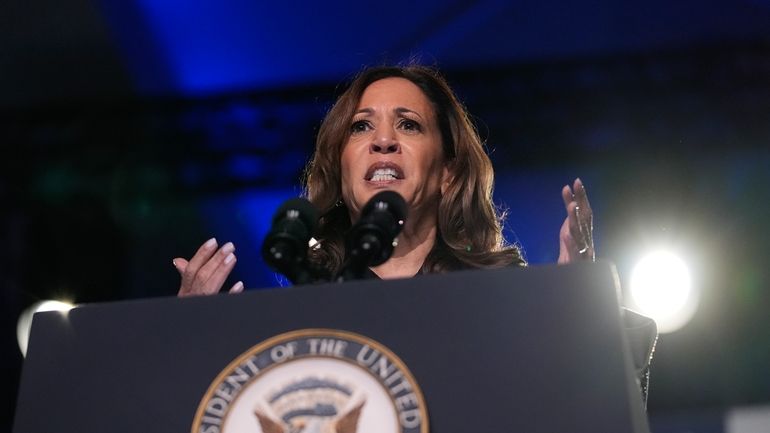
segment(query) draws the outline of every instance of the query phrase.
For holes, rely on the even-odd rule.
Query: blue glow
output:
[[[559,251],[559,231],[566,216],[566,211],[561,196],[561,189],[566,184],[570,184],[575,179],[562,169],[540,170],[520,171],[514,174],[500,172],[496,173],[495,192],[495,203],[508,209],[508,215],[505,225],[504,235],[509,242],[519,242],[523,249],[527,260],[531,264],[541,264],[556,263]],[[590,173],[581,172],[580,175],[590,192],[592,202],[601,204],[601,197],[592,186]],[[597,249],[601,249],[600,232],[595,232],[594,236]],[[596,208],[593,215],[597,214]]]
[[[260,177],[264,169],[264,159],[254,156],[246,156],[243,155],[231,158],[227,162],[227,171],[229,175],[237,179],[245,181],[256,179]]]
[[[342,81],[366,65],[399,62],[416,56],[426,63],[465,68],[494,64],[677,47],[718,40],[767,39],[770,14],[766,0],[754,0],[727,8],[724,0],[705,0],[613,2],[606,0],[572,3],[559,1],[517,2],[486,0],[471,2],[460,0],[414,2],[395,0],[380,4],[369,4],[358,1],[296,2],[257,2],[250,0],[213,1],[147,0],[128,2],[101,0],[101,5],[139,90],[145,93],[179,93],[192,96],[230,91],[284,87],[300,84]]]
[[[420,29],[429,24],[434,6],[430,1],[424,4],[401,1],[389,2],[388,7],[370,11],[353,1],[331,3],[323,2],[273,2],[267,3],[242,0],[223,2],[190,2],[178,0],[140,0],[137,5],[142,16],[131,18],[143,20],[148,34],[154,35],[155,50],[165,54],[165,65],[173,79],[174,90],[189,95],[196,95],[247,88],[262,88],[328,80],[338,81],[368,64],[402,60],[411,54],[409,47],[409,35],[418,34]],[[153,89],[151,83],[139,83],[146,89]],[[130,25],[123,22],[124,31],[130,31]]]
[[[261,247],[263,240],[271,226],[273,214],[285,200],[300,195],[292,187],[283,189],[251,190],[233,194],[217,196],[204,200],[199,204],[200,212],[212,235],[216,237],[220,245],[232,240],[236,247],[237,263],[229,282],[232,284],[241,279],[247,288],[256,288],[275,287],[281,285],[281,280],[263,261],[261,255]]]

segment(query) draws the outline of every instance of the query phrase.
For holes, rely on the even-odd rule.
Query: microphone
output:
[[[303,284],[311,281],[312,277],[306,263],[308,246],[309,241],[316,228],[319,217],[317,210],[309,201],[303,198],[295,198],[286,201],[276,212],[273,218],[271,229],[263,242],[262,249],[263,258],[267,264],[284,275],[294,284]]]
[[[380,265],[389,259],[393,252],[395,238],[400,233],[407,215],[407,208],[405,200],[396,192],[388,190],[379,193],[372,197],[362,210],[360,219],[350,230],[346,237],[346,249],[348,256],[348,262],[339,279],[362,279],[367,267]]]

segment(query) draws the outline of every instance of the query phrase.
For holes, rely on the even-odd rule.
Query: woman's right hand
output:
[[[217,239],[213,238],[203,244],[189,261],[183,258],[173,258],[173,264],[182,277],[181,285],[178,293],[179,297],[199,295],[209,295],[218,293],[234,266],[237,260],[234,254],[235,247],[230,241],[218,249]],[[238,280],[228,292],[237,293],[242,291],[244,287],[242,282]]]

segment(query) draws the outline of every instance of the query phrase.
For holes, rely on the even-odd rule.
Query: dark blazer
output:
[[[630,348],[633,361],[637,374],[637,381],[641,391],[643,401],[646,405],[649,383],[649,375],[651,362],[658,336],[656,324],[653,319],[647,317],[623,307],[622,312],[624,325],[624,329]]]

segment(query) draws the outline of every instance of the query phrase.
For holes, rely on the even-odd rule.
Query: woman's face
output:
[[[429,100],[416,85],[407,79],[393,77],[377,81],[369,85],[364,92],[351,122],[351,135],[343,149],[341,157],[341,169],[342,195],[354,221],[360,216],[360,211],[370,198],[382,190],[394,190],[403,196],[409,208],[409,219],[413,221],[431,213],[435,214],[440,197],[442,184],[449,179],[449,173],[442,149],[441,135],[433,108]]]

